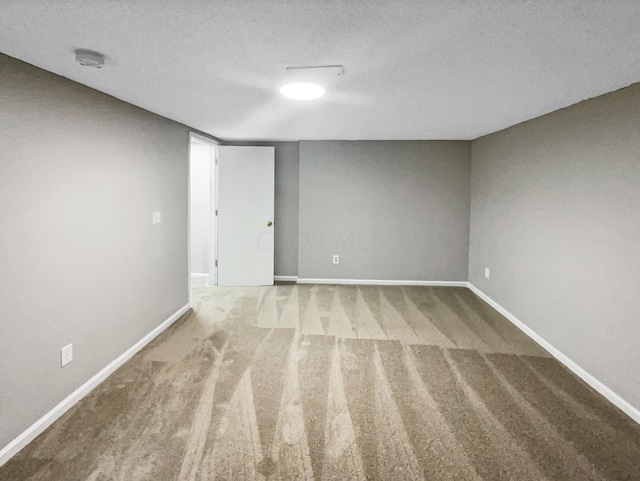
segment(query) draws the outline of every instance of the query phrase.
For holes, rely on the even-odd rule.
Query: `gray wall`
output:
[[[460,141],[301,141],[300,146],[300,191],[298,265],[300,278],[404,280],[461,281],[467,280],[469,213],[470,166],[470,142]],[[332,254],[340,254],[340,265],[332,265]]]
[[[187,281],[187,187],[188,131],[185,127],[9,57],[0,54],[0,444],[1,448],[119,355],[188,302]],[[74,343],[74,362],[60,369],[60,347]],[[162,224],[151,225],[151,212],[162,211]]]
[[[299,142],[231,142],[226,145],[263,146],[275,146],[275,203],[274,236],[275,250],[274,254],[275,270],[275,275],[286,276],[296,276],[298,272],[298,216],[299,194],[298,186],[299,174]]]
[[[494,299],[575,362],[640,409],[640,215],[640,84],[593,99],[473,141],[472,146],[472,201],[469,276],[471,282]],[[492,268],[490,281],[483,277],[484,266]]]
[[[275,275],[298,276],[298,254],[299,178],[299,142],[294,142],[274,142],[276,159],[275,166],[275,235],[274,239],[275,245]]]

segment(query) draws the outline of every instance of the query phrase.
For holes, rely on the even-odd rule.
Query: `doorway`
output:
[[[189,293],[193,296],[193,288],[202,288],[218,286],[264,286],[273,285],[274,273],[274,252],[275,150],[273,146],[221,146],[215,141],[191,132],[190,137],[189,164]]]
[[[208,286],[217,286],[217,273],[215,267],[217,247],[217,225],[215,213],[217,196],[217,187],[216,150],[219,146],[215,141],[191,132],[190,137],[189,164],[189,268],[190,278],[195,282],[204,283]]]

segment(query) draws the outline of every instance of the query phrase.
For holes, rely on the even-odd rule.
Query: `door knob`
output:
[[[268,227],[270,227],[274,224],[273,223],[272,221],[268,221],[267,224]]]

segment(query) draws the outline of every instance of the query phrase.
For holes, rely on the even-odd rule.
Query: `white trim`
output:
[[[218,153],[219,143],[216,143],[211,149],[212,159],[211,157],[210,182],[210,235],[210,259],[208,286],[217,286],[218,280],[218,217],[217,213],[218,207]]]
[[[212,138],[207,137],[202,135],[195,132],[189,131],[190,139],[192,138],[202,143],[217,145],[220,145],[220,142]]]
[[[597,379],[560,351],[511,313],[486,294],[472,284],[468,283],[468,288],[509,320],[517,327],[547,351],[555,358],[599,393],[624,412],[637,423],[640,423],[640,410],[632,405],[618,394]]]
[[[209,274],[207,273],[192,273],[189,275],[193,278],[209,277]]]
[[[187,147],[187,183],[186,187],[187,191],[187,203],[186,207],[187,211],[187,273],[190,274],[191,264],[191,179],[192,138],[194,132],[189,132],[189,135]],[[193,301],[191,275],[188,275],[186,281],[187,281],[188,295],[188,302],[189,306],[193,306]]]
[[[276,275],[274,275],[274,281],[296,282],[298,281],[298,277],[296,276]]]
[[[298,278],[297,282],[300,284],[323,284],[346,285],[371,285],[394,286],[433,286],[466,287],[469,285],[466,281],[434,281],[412,280],[383,280],[361,279],[329,279],[307,278]]]
[[[177,311],[101,370],[28,428],[0,451],[0,467],[4,464],[78,402],[139,351],[189,310],[190,306],[188,303]]]

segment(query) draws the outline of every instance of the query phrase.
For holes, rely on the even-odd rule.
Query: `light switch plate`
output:
[[[157,211],[159,212],[153,212],[152,215],[152,224],[157,224],[161,223],[161,212]]]

